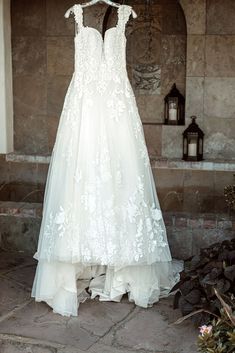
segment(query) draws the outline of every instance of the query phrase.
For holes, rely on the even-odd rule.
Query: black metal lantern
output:
[[[192,122],[188,127],[183,133],[183,160],[190,161],[198,161],[203,160],[203,142],[204,134],[203,132],[195,121],[196,120],[196,116],[191,116]]]
[[[164,99],[165,101],[165,119],[164,123],[168,125],[184,125],[185,121],[185,99],[183,95],[181,94],[177,88],[175,82],[170,91],[166,96]]]

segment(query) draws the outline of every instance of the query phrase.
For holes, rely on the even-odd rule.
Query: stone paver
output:
[[[173,296],[162,299],[151,308],[145,309],[139,307],[128,301],[127,295],[123,296],[121,303],[99,301],[98,297],[92,300],[88,299],[79,305],[78,317],[66,317],[53,313],[52,309],[44,302],[36,302],[30,295],[33,280],[37,262],[31,257],[17,252],[7,253],[0,251],[0,353],[80,353],[84,352],[91,353],[191,353],[197,353],[196,342],[198,331],[189,320],[179,325],[173,324],[180,315],[179,311],[172,309]]]

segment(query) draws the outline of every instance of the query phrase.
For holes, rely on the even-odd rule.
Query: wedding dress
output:
[[[41,225],[37,250],[33,256],[38,261],[31,294],[35,301],[43,301],[53,308],[53,312],[68,316],[77,316],[79,304],[88,298],[98,297],[101,301],[120,301],[124,293],[128,293],[128,299],[141,307],[152,306],[160,297],[167,296],[170,290],[179,279],[179,273],[182,269],[182,262],[172,259],[167,239],[165,226],[156,191],[142,125],[139,115],[134,94],[127,75],[125,50],[126,44],[125,27],[133,9],[129,5],[122,5],[117,9],[118,18],[116,26],[107,30],[103,39],[99,31],[83,24],[83,9],[81,5],[75,4],[70,11],[74,14],[76,27],[75,41],[75,69],[66,94],[50,162],[46,184]]]

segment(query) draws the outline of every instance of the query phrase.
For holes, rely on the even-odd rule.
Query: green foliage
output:
[[[227,315],[223,309],[221,309],[221,318],[214,318],[210,324],[212,328],[210,332],[199,335],[198,340],[198,351],[202,353],[235,353],[235,328],[229,321]]]

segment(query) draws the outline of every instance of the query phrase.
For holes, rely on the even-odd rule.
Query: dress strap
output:
[[[67,10],[64,16],[67,18],[69,17],[72,12],[74,15],[75,20],[76,24],[75,29],[75,34],[77,34],[79,30],[83,27],[83,10],[80,4],[76,4]]]
[[[131,14],[132,14],[133,18],[136,18],[137,16],[135,12],[132,8],[131,6],[127,5],[121,5],[118,9],[118,27],[123,31],[125,31],[125,28]]]

